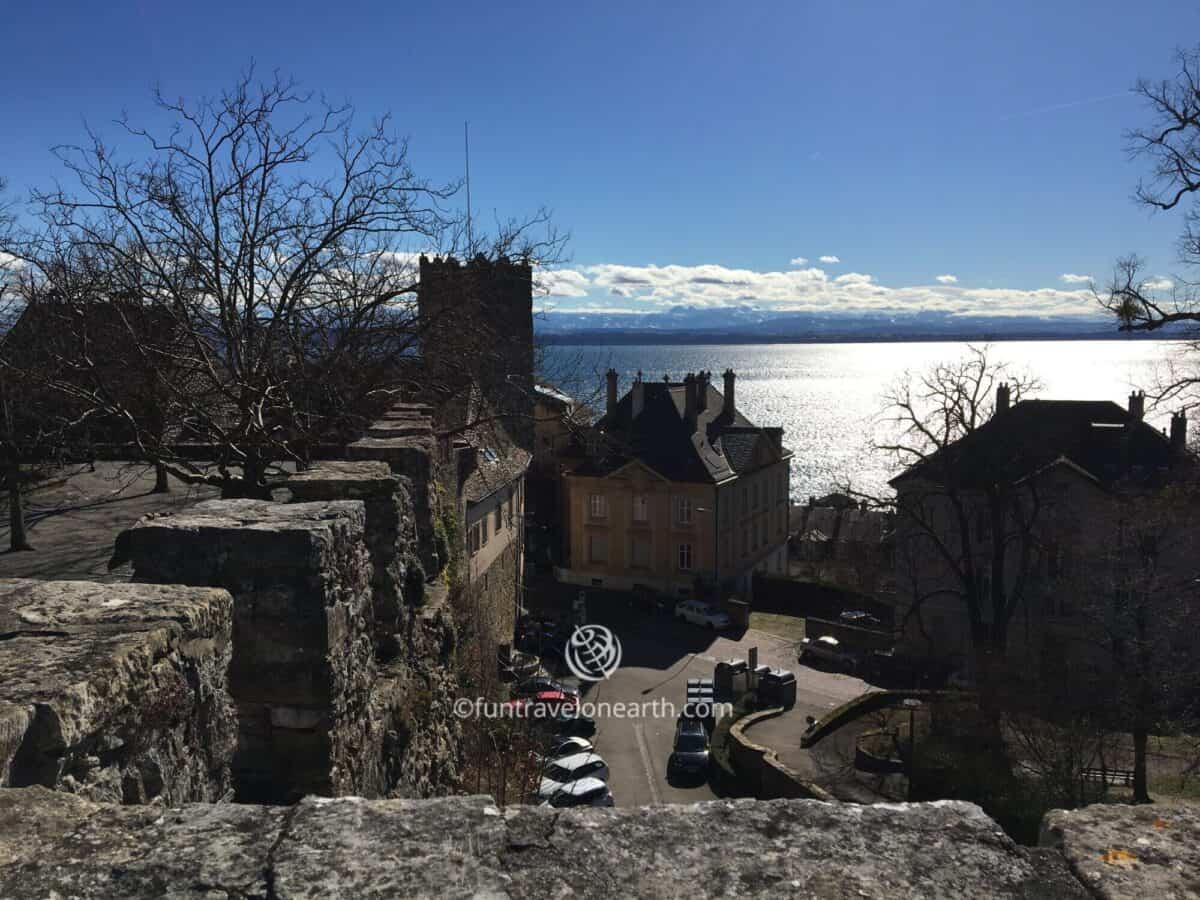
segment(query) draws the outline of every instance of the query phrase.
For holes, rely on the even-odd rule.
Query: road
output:
[[[676,714],[683,709],[687,678],[712,677],[716,661],[731,658],[747,658],[750,647],[758,646],[760,663],[797,672],[797,705],[787,716],[794,723],[797,741],[807,714],[817,717],[868,688],[859,679],[797,665],[793,643],[754,629],[734,637],[714,635],[711,631],[662,617],[611,608],[607,612],[589,608],[589,622],[609,626],[622,641],[623,661],[610,678],[585,688],[585,701],[596,704],[640,704],[639,715],[618,716],[616,709],[597,715],[596,748],[610,766],[609,782],[618,807],[695,802],[716,797],[707,783],[673,784],[667,780],[667,762],[672,750]]]

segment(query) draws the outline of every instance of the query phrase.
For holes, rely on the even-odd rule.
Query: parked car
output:
[[[592,752],[594,748],[590,741],[581,737],[554,737],[549,738],[541,756],[542,760],[549,760],[580,753]]]
[[[880,619],[865,611],[859,610],[848,610],[841,613],[839,617],[839,621],[849,625],[866,628],[879,628],[882,624]]]
[[[682,717],[677,722],[672,752],[668,762],[668,775],[675,773],[694,775],[701,775],[707,772],[709,763],[709,744],[707,732],[702,721],[698,719]]]
[[[531,696],[546,692],[558,692],[578,699],[580,691],[578,687],[570,685],[547,675],[538,675],[520,682],[512,688],[513,697]]]
[[[675,618],[715,630],[727,629],[731,624],[731,617],[723,611],[697,600],[686,600],[678,603],[675,608]]]
[[[614,807],[614,799],[608,786],[605,782],[593,777],[586,777],[564,785],[540,805],[558,808],[589,806],[594,807]]]
[[[541,669],[541,662],[536,656],[513,649],[506,658],[498,657],[499,678],[505,683],[519,682],[534,677]]]
[[[840,666],[853,669],[856,664],[856,657],[842,646],[837,639],[828,635],[815,638],[805,638],[801,640],[798,652],[798,659],[802,662],[806,659],[814,659]]]
[[[540,799],[548,799],[567,784],[586,777],[607,781],[610,773],[604,759],[594,752],[585,752],[548,761],[543,768],[541,780],[537,792]]]
[[[596,732],[596,723],[593,718],[579,714],[569,708],[563,708],[547,716],[533,719],[534,725],[547,733],[564,737],[573,737],[591,738]]]
[[[577,695],[557,690],[539,691],[528,698],[530,703],[540,706],[549,711],[555,711],[565,708],[569,710],[577,709],[580,700]]]

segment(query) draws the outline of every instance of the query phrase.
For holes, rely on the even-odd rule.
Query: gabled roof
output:
[[[698,412],[695,432],[690,429],[686,414],[686,387],[682,382],[644,381],[641,388],[643,394],[642,411],[634,417],[632,389],[620,398],[614,410],[600,419],[595,428],[603,435],[599,451],[573,471],[576,475],[607,476],[635,459],[671,481],[699,483],[721,482],[790,456],[792,452],[780,444],[782,430],[758,427],[738,411],[724,412],[724,396],[710,384],[706,384],[703,409]]]
[[[1062,460],[1104,485],[1134,472],[1150,476],[1167,468],[1173,459],[1169,438],[1112,401],[1023,400],[998,413],[975,430],[892,479],[893,485],[912,477],[923,477],[942,484],[951,474],[960,486],[969,487],[989,481],[1021,479]]]

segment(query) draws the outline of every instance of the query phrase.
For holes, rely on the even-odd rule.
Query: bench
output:
[[[1100,768],[1088,767],[1081,770],[1081,778],[1086,781],[1100,782],[1110,785],[1117,785],[1132,786],[1134,779],[1134,771],[1130,769],[1106,768]]]

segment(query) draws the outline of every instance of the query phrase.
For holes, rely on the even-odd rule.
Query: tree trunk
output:
[[[231,478],[222,484],[222,499],[244,498],[266,500],[272,500],[271,488],[266,484],[266,472],[267,464],[257,457],[249,456],[242,465],[242,476],[238,478]]]
[[[1133,730],[1132,735],[1134,747],[1134,755],[1133,802],[1143,804],[1153,802],[1148,794],[1147,775],[1147,754],[1148,732],[1144,727]]]
[[[20,464],[16,459],[11,459],[7,466],[7,482],[10,504],[10,551],[29,551],[34,549],[28,542],[23,507]]]
[[[165,464],[161,462],[155,462],[155,483],[152,492],[156,494],[170,493],[170,486],[167,469]]]

